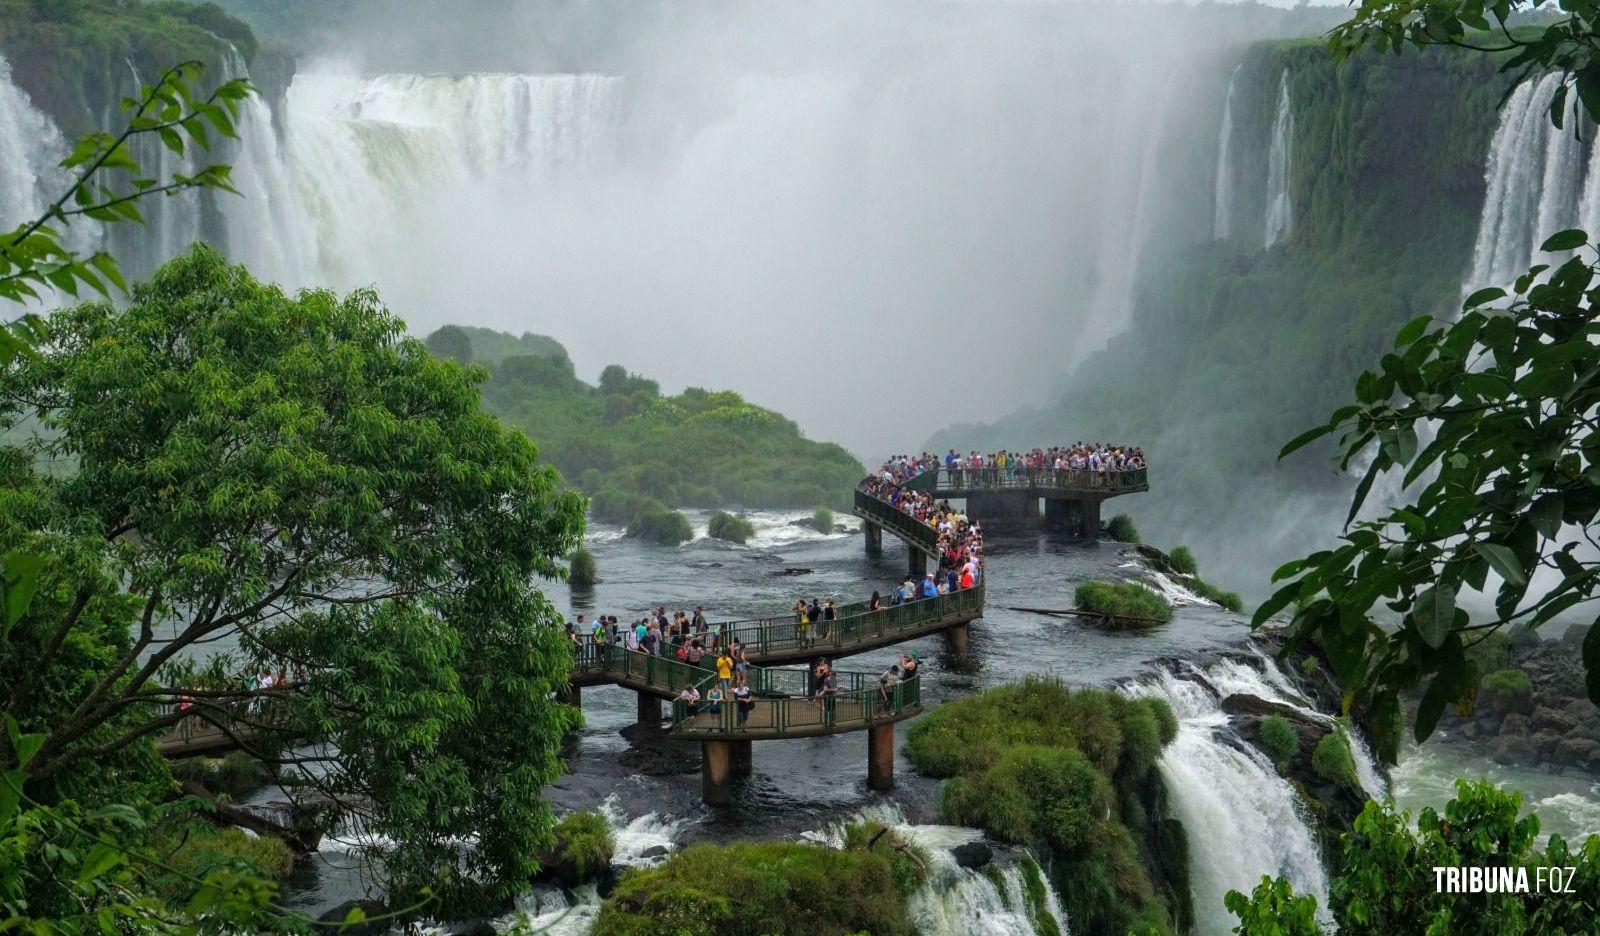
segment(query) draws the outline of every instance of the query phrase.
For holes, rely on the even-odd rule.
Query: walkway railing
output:
[[[697,685],[706,678],[709,668],[683,662],[671,657],[658,656],[609,644],[596,644],[586,641],[577,648],[574,672],[590,672],[601,671],[622,681],[647,685],[660,691],[677,692],[689,686]]]
[[[960,491],[1026,490],[1046,495],[1050,492],[1112,495],[1148,490],[1148,468],[1120,471],[1097,471],[1085,469],[1032,469],[1009,467],[1008,468],[944,469],[926,472],[902,486],[911,486],[916,482],[923,482],[922,490],[938,491],[942,494]]]
[[[929,555],[936,555],[938,551],[938,532],[931,526],[890,504],[857,488],[855,495],[855,514],[878,524]],[[932,477],[934,473],[930,472],[918,477]]]
[[[755,733],[762,734],[815,734],[866,726],[878,720],[895,718],[908,709],[920,706],[920,679],[915,677],[884,692],[877,676],[858,672],[835,672],[837,691],[809,698],[808,673],[803,670],[760,668],[751,670],[751,686],[754,697],[743,709],[731,698],[719,703],[673,701],[671,730],[678,735]]]
[[[752,657],[795,650],[813,650],[819,655],[840,651],[853,644],[925,629],[955,615],[968,612],[981,614],[986,599],[982,582],[971,588],[893,606],[885,605],[875,612],[867,610],[868,602],[858,602],[837,606],[838,619],[812,622],[802,627],[793,614],[713,625],[711,633],[723,635],[724,642],[736,638]]]

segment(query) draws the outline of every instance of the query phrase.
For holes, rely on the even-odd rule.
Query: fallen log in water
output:
[[[1069,615],[1093,618],[1100,620],[1120,620],[1154,624],[1163,624],[1167,622],[1156,618],[1095,612],[1081,609],[1048,609],[1010,606],[1007,610],[1051,616]]]

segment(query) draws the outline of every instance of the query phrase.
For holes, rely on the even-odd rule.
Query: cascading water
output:
[[[1293,787],[1279,775],[1271,761],[1243,740],[1235,731],[1220,704],[1228,695],[1247,694],[1294,707],[1319,720],[1328,720],[1295,691],[1290,680],[1263,656],[1248,663],[1228,658],[1205,667],[1162,667],[1154,676],[1122,687],[1129,695],[1165,698],[1179,719],[1178,735],[1158,763],[1174,810],[1186,827],[1191,851],[1192,887],[1197,916],[1196,932],[1205,936],[1222,936],[1230,931],[1234,920],[1223,908],[1228,890],[1250,891],[1262,876],[1286,876],[1298,893],[1315,895],[1326,916],[1328,877],[1322,863],[1319,840]],[[1364,743],[1351,731],[1350,738],[1360,777],[1369,796],[1381,796],[1384,783]]]
[[[1286,68],[1281,75],[1277,109],[1271,131],[1268,164],[1266,211],[1265,220],[1265,247],[1270,248],[1284,241],[1292,231],[1291,162],[1294,124],[1289,87],[1288,72]]]
[[[1063,936],[1070,934],[1069,923],[1049,878],[1026,853],[1001,855],[982,872],[959,866],[952,849],[984,838],[979,830],[955,826],[910,824],[896,805],[868,807],[847,820],[831,824],[825,831],[804,835],[809,840],[837,848],[845,845],[844,829],[850,822],[866,820],[881,822],[901,838],[924,849],[931,860],[926,882],[908,901],[908,915],[921,936],[1037,936],[1040,914]]]
[[[1578,125],[1591,137],[1592,124],[1574,113],[1568,115],[1564,129],[1557,129],[1548,119],[1551,102],[1563,78],[1554,72],[1535,81],[1524,81],[1514,90],[1503,108],[1486,157],[1486,193],[1475,244],[1472,271],[1464,287],[1466,291],[1493,285],[1507,286],[1535,262],[1538,247],[1551,235],[1579,224],[1592,230],[1600,220],[1600,148],[1592,149],[1586,170]]]
[[[0,224],[7,228],[39,216],[51,195],[50,184],[58,175],[56,164],[65,152],[64,140],[46,115],[36,109],[27,95],[12,82],[10,65],[0,57]]]
[[[1218,154],[1215,189],[1214,239],[1227,241],[1232,235],[1233,213],[1233,161],[1232,146],[1233,124],[1232,114],[1238,74],[1241,66],[1236,66],[1229,78],[1219,134]]]

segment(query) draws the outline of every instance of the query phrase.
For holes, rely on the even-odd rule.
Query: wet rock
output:
[[[813,574],[814,570],[810,568],[802,567],[786,567],[782,569],[769,574],[775,577],[786,577],[801,576]]]
[[[382,916],[388,912],[386,907],[378,901],[365,899],[357,899],[344,902],[322,913],[318,918],[319,922],[339,924],[347,919],[352,910],[359,909],[369,918]],[[346,927],[342,926],[337,930],[342,936],[382,936],[390,927],[390,921],[373,921],[369,920]]]
[[[452,925],[446,932],[446,936],[496,936],[496,931],[492,923],[486,919],[477,919]]]
[[[981,868],[989,864],[993,859],[993,848],[981,841],[974,841],[957,846],[951,850],[952,855],[958,866],[971,869]]]
[[[670,854],[670,850],[666,846],[660,845],[656,845],[645,849],[639,853],[639,858],[646,860],[661,860],[666,858]]]

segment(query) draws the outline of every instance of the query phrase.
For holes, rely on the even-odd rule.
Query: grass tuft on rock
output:
[[[580,811],[567,814],[555,825],[554,834],[556,843],[545,870],[570,888],[603,875],[609,868],[615,849],[614,834],[605,817],[593,811]]]
[[[1119,541],[1132,544],[1137,544],[1141,542],[1140,536],[1135,525],[1130,516],[1123,514],[1119,514],[1112,517],[1107,526],[1106,531],[1109,536]]]
[[[832,534],[835,529],[835,517],[833,511],[826,507],[817,507],[813,513],[812,520],[815,529],[825,534]]]
[[[906,895],[898,884],[893,860],[875,848],[834,849],[819,845],[784,842],[748,842],[728,845],[698,844],[677,853],[655,869],[629,871],[604,903],[594,927],[594,936],[850,936],[864,931],[879,936],[913,936],[916,931],[906,913]]]
[[[1079,609],[1107,616],[1112,626],[1127,627],[1145,626],[1170,621],[1173,607],[1163,596],[1138,583],[1115,583],[1100,581],[1089,581],[1079,585],[1075,592],[1075,602]]]
[[[1197,575],[1198,567],[1197,561],[1191,549],[1185,545],[1180,545],[1171,551],[1169,558],[1174,568],[1180,573],[1186,575]]]
[[[1361,787],[1347,733],[1341,724],[1321,739],[1313,750],[1312,765],[1317,775],[1326,781],[1360,792]]]
[[[1276,765],[1283,765],[1298,755],[1300,748],[1300,737],[1286,718],[1281,715],[1271,715],[1265,719],[1260,728],[1259,739],[1270,755]]]
[[[753,523],[747,519],[718,509],[710,517],[708,525],[708,536],[715,539],[744,545],[755,533]]]
[[[571,585],[579,587],[590,587],[598,582],[597,571],[597,565],[593,555],[585,548],[580,547],[572,555],[569,561],[568,580]]]
[[[657,507],[640,514],[627,524],[627,535],[662,545],[675,546],[693,539],[693,530],[686,516],[680,511]]]

